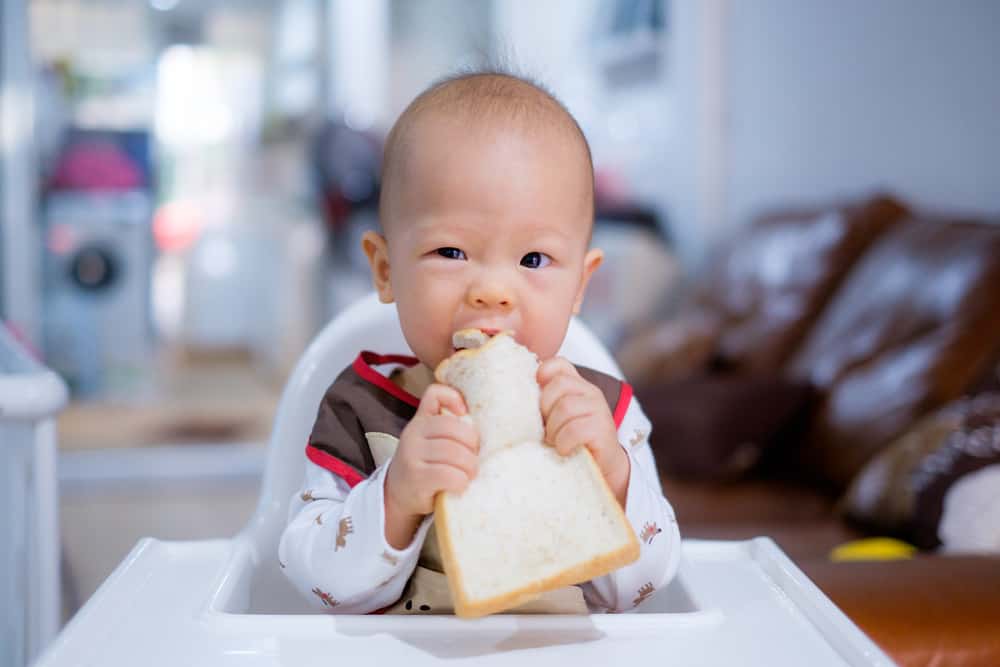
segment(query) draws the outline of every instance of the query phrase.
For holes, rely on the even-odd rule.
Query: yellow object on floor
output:
[[[912,557],[918,549],[912,545],[894,538],[880,537],[856,540],[842,544],[834,548],[830,554],[830,560],[835,562],[848,561],[885,560],[907,559]]]

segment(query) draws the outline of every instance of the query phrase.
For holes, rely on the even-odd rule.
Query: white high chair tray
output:
[[[767,537],[740,542],[685,540],[680,572],[672,585],[646,602],[641,613],[576,616],[496,616],[470,621],[446,617],[242,613],[261,606],[249,588],[256,564],[249,543],[240,536],[230,540],[187,542],[141,541],[66,628],[38,663],[40,667],[99,665],[103,667],[143,665],[283,665],[301,667],[338,664],[411,666],[435,663],[509,665],[599,664],[638,665],[654,660],[673,665],[889,665],[893,663]]]

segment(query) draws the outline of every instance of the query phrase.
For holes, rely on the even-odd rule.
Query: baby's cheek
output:
[[[540,320],[530,331],[532,343],[527,346],[539,357],[540,362],[547,361],[558,355],[565,333],[553,313],[536,315],[533,319]]]

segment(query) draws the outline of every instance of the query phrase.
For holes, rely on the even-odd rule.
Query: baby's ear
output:
[[[394,302],[390,281],[390,267],[386,240],[384,236],[370,230],[365,232],[361,240],[362,248],[369,261],[374,285],[382,303],[390,303]]]
[[[584,259],[580,283],[573,307],[572,313],[575,315],[579,314],[583,301],[586,288],[593,274],[603,261],[604,256],[602,250],[594,247],[587,252]]]

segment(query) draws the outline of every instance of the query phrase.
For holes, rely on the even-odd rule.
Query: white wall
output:
[[[666,211],[679,256],[690,269],[700,267],[713,241],[721,236],[725,213],[727,147],[723,130],[726,95],[726,55],[727,50],[725,26],[729,0],[676,0],[670,4],[669,76],[663,84],[671,90],[672,107],[663,114],[672,119],[667,130],[669,147],[665,159],[660,207]]]
[[[3,308],[0,319],[5,319],[36,345],[40,342],[39,304],[40,300],[40,283],[38,253],[31,251],[38,247],[34,216],[35,171],[33,85],[29,46],[27,40],[27,17],[24,3],[13,0],[0,0],[0,133],[0,234],[2,238],[0,245],[0,286],[4,291],[2,300]]]
[[[598,9],[598,0],[548,0],[541,2],[534,0],[494,0],[492,11],[493,32],[496,50],[501,57],[511,60],[510,64],[549,85],[560,97],[574,92],[566,89],[566,78],[577,75],[582,66],[589,64],[589,54],[583,51],[587,48],[587,34],[593,27],[594,16]]]
[[[796,201],[814,201],[887,187],[917,205],[978,213],[1000,213],[1000,3],[993,0],[942,1],[938,0],[754,0],[729,0],[726,45],[726,217],[729,224],[742,224],[759,208]]]
[[[327,5],[329,19],[328,46],[331,51],[331,84],[329,108],[342,110],[348,123],[362,129],[387,127],[391,120],[384,117],[388,101],[390,7],[387,0],[366,0],[360,3],[353,0],[338,0]]]
[[[388,113],[384,115],[383,127],[387,130],[409,103],[431,83],[447,75],[455,74],[460,68],[479,64],[490,53],[491,41],[489,28],[491,5],[480,0],[419,0],[394,0],[390,5],[390,31]]]

